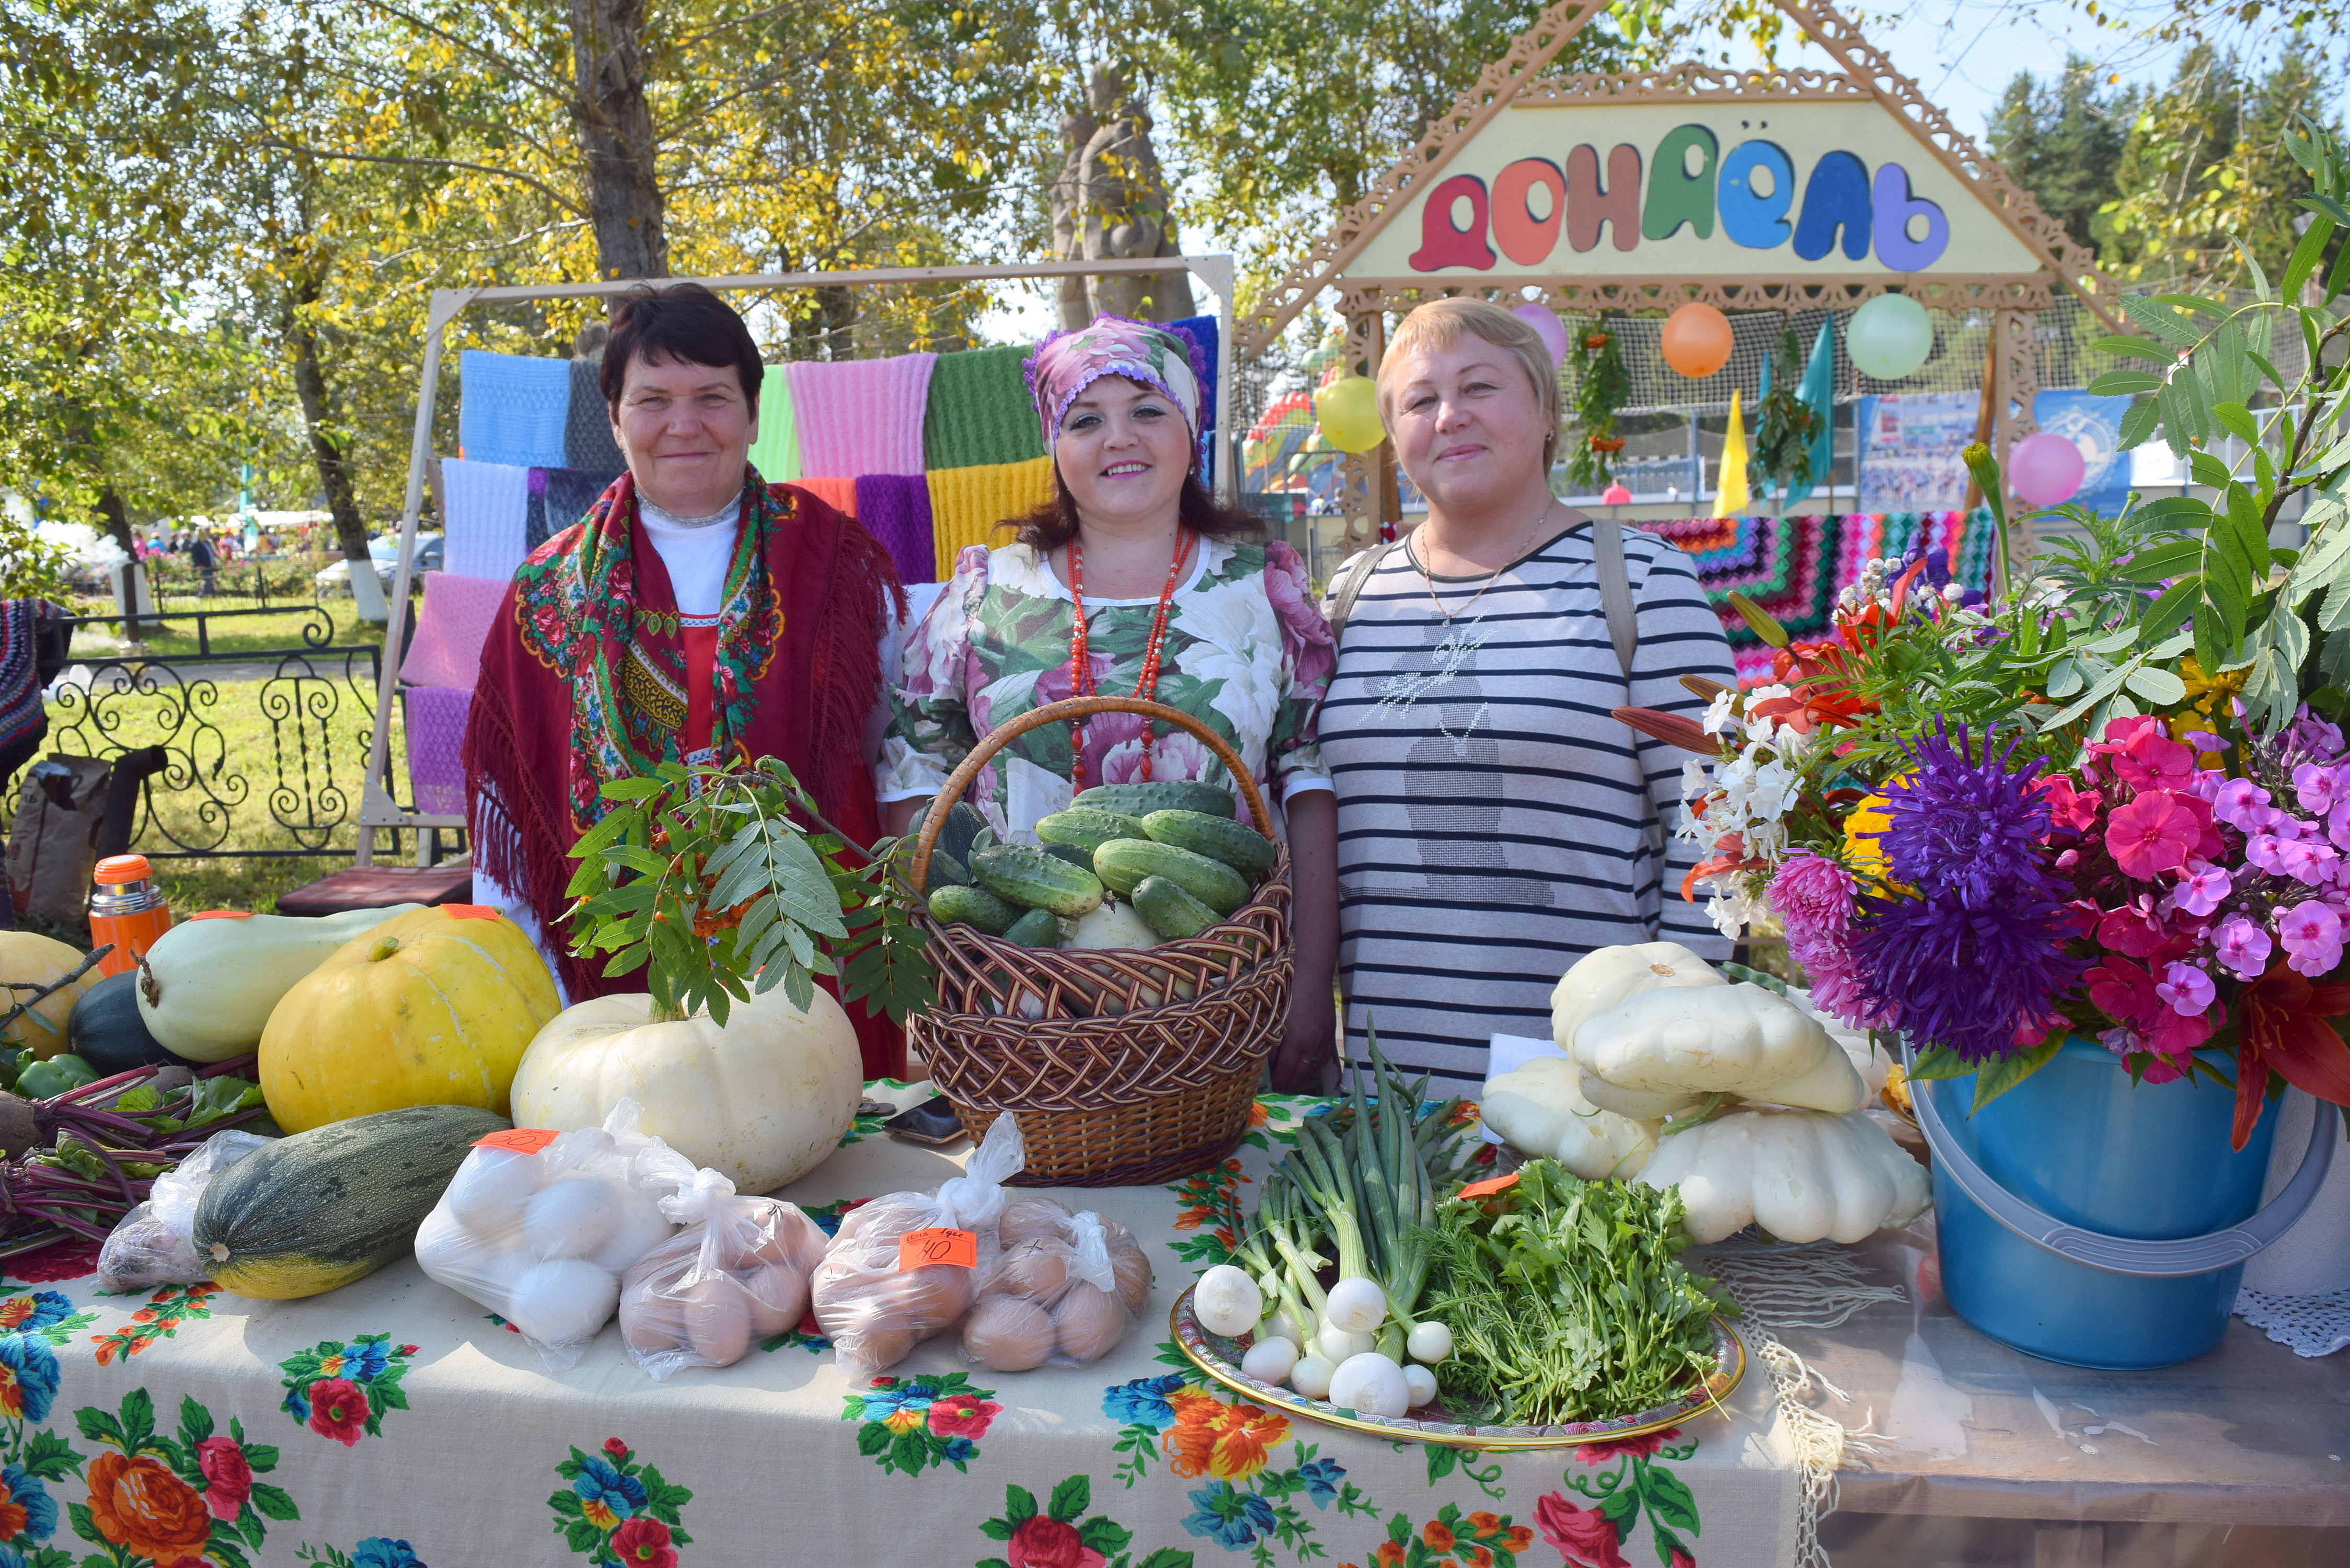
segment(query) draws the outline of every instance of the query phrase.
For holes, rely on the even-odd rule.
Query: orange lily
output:
[[[2231,1135],[2232,1147],[2242,1150],[2262,1110],[2271,1070],[2317,1098],[2339,1105],[2350,1104],[2350,1047],[2324,1020],[2350,1013],[2350,983],[2314,984],[2281,962],[2241,992],[2236,1107]]]

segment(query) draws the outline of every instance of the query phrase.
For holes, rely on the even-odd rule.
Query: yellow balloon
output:
[[[1351,453],[1369,452],[1386,439],[1378,411],[1375,386],[1370,379],[1357,375],[1344,377],[1315,391],[1315,400],[1317,419],[1324,434],[1336,449]]]

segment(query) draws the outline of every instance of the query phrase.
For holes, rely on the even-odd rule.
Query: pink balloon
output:
[[[1604,504],[1616,505],[1629,504],[1632,499],[1631,493],[1619,483],[1610,484],[1604,490],[1600,498]]]
[[[2043,431],[2025,438],[2012,449],[2009,468],[2010,486],[2019,497],[2036,506],[2053,506],[2064,503],[2078,492],[2085,475],[2085,462],[2075,444],[2063,437]]]
[[[1568,347],[1565,325],[1555,312],[1539,304],[1526,303],[1514,307],[1512,313],[1529,325],[1542,339],[1555,368],[1563,364]]]

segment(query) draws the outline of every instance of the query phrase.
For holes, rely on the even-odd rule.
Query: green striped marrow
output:
[[[980,835],[988,831],[984,817],[967,801],[958,801],[948,812],[934,844],[934,851],[944,850],[959,863],[966,864]]]
[[[1035,846],[1004,845],[974,851],[970,867],[979,884],[1003,899],[1030,908],[1047,909],[1057,915],[1080,916],[1099,906],[1104,895],[1103,884],[1094,872],[1074,866]]]
[[[270,1143],[220,1172],[202,1192],[192,1232],[196,1251],[223,1288],[241,1296],[274,1300],[309,1297],[347,1285],[413,1250],[416,1233],[476,1140],[512,1125],[492,1112],[470,1106],[419,1106],[338,1121]]]
[[[1232,867],[1188,849],[1144,839],[1110,841],[1096,851],[1095,868],[1102,882],[1120,894],[1132,894],[1145,878],[1156,876],[1172,882],[1222,916],[1229,916],[1247,900],[1251,885]]]
[[[1113,812],[1138,818],[1158,810],[1184,810],[1232,818],[1237,814],[1233,794],[1219,787],[1192,781],[1155,781],[1151,782],[1104,784],[1081,792],[1075,798],[1073,805]]]
[[[955,857],[942,849],[934,846],[928,868],[927,881],[933,888],[951,885],[972,886],[972,878],[966,867]]]
[[[1276,853],[1271,839],[1229,816],[1219,817],[1190,811],[1164,810],[1149,814],[1141,820],[1147,836],[1153,841],[1191,850],[1223,863],[1253,879],[1263,876],[1273,866]]]

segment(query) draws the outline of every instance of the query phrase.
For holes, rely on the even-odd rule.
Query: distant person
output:
[[[209,597],[214,593],[218,558],[211,543],[201,534],[196,534],[188,545],[188,554],[191,563],[201,576],[198,597]]]

